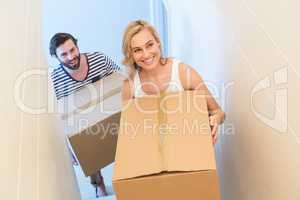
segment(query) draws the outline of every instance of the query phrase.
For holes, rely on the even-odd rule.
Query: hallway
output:
[[[299,121],[300,95],[300,28],[298,20],[300,16],[300,1],[294,0],[262,0],[144,0],[92,0],[88,2],[67,0],[11,0],[0,2],[0,22],[2,28],[0,34],[0,50],[2,70],[0,74],[0,89],[1,93],[0,104],[1,141],[0,148],[1,165],[0,198],[6,200],[79,200],[94,199],[94,189],[78,167],[73,170],[66,142],[68,131],[57,128],[58,112],[49,72],[58,65],[57,60],[49,55],[49,39],[56,32],[69,32],[76,35],[82,52],[102,51],[106,53],[122,67],[122,38],[125,27],[132,20],[143,19],[153,24],[161,35],[164,56],[174,57],[190,66],[200,74],[211,92],[226,113],[226,119],[219,131],[219,139],[215,149],[222,200],[300,200],[300,125]],[[110,186],[113,166],[105,169],[104,176]],[[101,199],[112,200],[114,195]],[[79,122],[70,128],[78,128]]]

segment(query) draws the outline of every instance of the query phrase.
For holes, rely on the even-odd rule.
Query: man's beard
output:
[[[73,59],[73,60],[66,62],[62,62],[60,63],[69,69],[74,70],[75,70],[79,69],[80,65],[80,54]],[[78,62],[74,65],[70,64],[75,61],[76,59],[77,61]]]

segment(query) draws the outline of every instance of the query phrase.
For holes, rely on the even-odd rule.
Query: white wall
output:
[[[280,200],[284,199],[295,200],[300,199],[300,155],[300,129],[298,113],[299,108],[300,70],[299,54],[300,46],[300,29],[296,20],[300,17],[298,10],[300,6],[299,1],[260,1],[256,0],[246,1],[229,0],[225,1],[193,0],[182,1],[176,0],[167,0],[170,12],[171,54],[194,66],[207,82],[215,84],[216,94],[227,114],[227,118],[216,147],[218,167],[220,177],[222,200]],[[227,86],[227,90],[222,89],[222,85]]]
[[[47,103],[47,74],[41,76],[37,75],[31,76],[23,82],[22,74],[32,72],[32,68],[43,73],[47,70],[47,64],[42,52],[42,42],[41,11],[42,5],[40,0],[12,0],[10,1],[1,1],[0,10],[0,21],[1,25],[0,40],[1,69],[0,78],[1,82],[0,87],[1,94],[0,103],[1,111],[0,115],[1,127],[0,154],[1,159],[0,172],[0,189],[1,199],[18,200],[38,200],[42,199],[49,200],[76,200],[80,198],[68,153],[64,142],[64,138],[54,130],[52,122],[53,117],[45,113],[42,115],[30,114],[21,109],[23,102],[27,107],[36,108],[46,107]]]
[[[62,1],[56,0],[44,0],[43,9],[43,42],[44,50],[52,66],[56,64],[56,60],[50,58],[48,48],[50,39],[56,32],[68,32],[73,34],[79,41],[79,46],[82,52],[97,51],[103,52],[114,59],[117,63],[121,64],[122,55],[121,51],[123,31],[130,21],[139,19],[150,20],[149,1],[129,0],[100,0],[78,1],[66,0]]]

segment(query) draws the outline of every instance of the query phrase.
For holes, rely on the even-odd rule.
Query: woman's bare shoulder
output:
[[[203,83],[202,77],[200,75],[193,67],[185,63],[181,62],[179,64],[179,72],[180,80],[184,89],[187,90],[191,90],[196,89],[199,85]]]

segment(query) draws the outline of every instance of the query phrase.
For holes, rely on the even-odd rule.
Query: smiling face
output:
[[[71,39],[69,39],[59,46],[58,46],[56,50],[56,54],[58,59],[63,65],[72,69],[76,69],[79,67],[80,55],[78,47],[77,47]]]
[[[155,38],[151,32],[146,28],[145,28],[139,32],[132,37],[131,42],[131,51],[132,57],[135,63],[143,69],[145,70],[149,70],[153,69],[159,65],[159,63],[161,56],[160,44]]]

